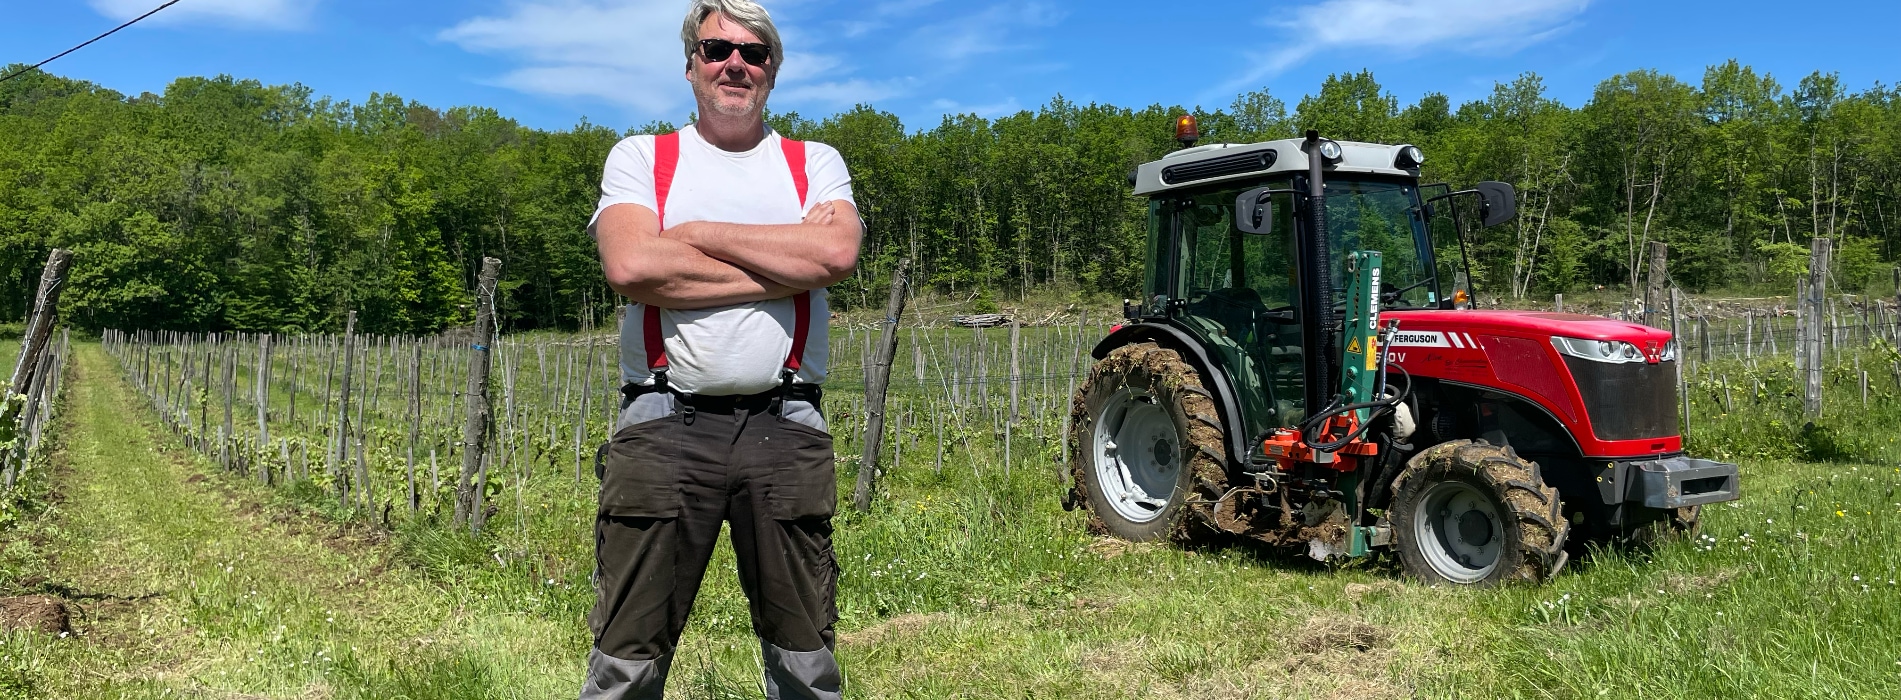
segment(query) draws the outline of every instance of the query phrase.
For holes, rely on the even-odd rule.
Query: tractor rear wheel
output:
[[[1223,433],[1214,404],[1197,371],[1175,351],[1150,342],[1120,346],[1096,364],[1072,403],[1072,498],[1089,509],[1091,529],[1132,541],[1146,541],[1169,537],[1183,542],[1192,539],[1191,527],[1211,516],[1202,505],[1219,496],[1215,484],[1225,482]]]
[[[1557,574],[1568,558],[1563,548],[1570,524],[1562,517],[1558,491],[1543,482],[1538,466],[1510,450],[1481,442],[1458,440],[1429,447],[1413,458],[1396,483],[1391,518],[1395,542],[1406,573],[1426,582],[1466,585],[1491,585],[1506,581],[1542,582]]]

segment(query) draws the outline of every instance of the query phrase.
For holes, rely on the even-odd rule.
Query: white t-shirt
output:
[[[695,220],[745,224],[797,224],[811,206],[827,201],[852,201],[848,169],[836,150],[822,143],[806,142],[807,206],[801,208],[778,133],[770,131],[756,147],[744,152],[728,152],[708,144],[691,124],[680,130],[678,163],[666,203],[664,227]],[[753,394],[778,387],[795,326],[794,299],[790,298],[694,310],[661,309],[661,327],[668,364],[668,386],[679,392],[709,395]],[[657,212],[653,180],[654,136],[642,135],[622,139],[607,157],[595,220],[609,205],[634,204]],[[812,290],[810,328],[796,382],[822,384],[827,372],[829,315],[825,289]],[[622,381],[645,385],[653,383],[645,350],[642,304],[628,305],[620,335]]]

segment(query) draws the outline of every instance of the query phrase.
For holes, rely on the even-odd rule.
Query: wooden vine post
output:
[[[1667,245],[1662,242],[1649,242],[1649,265],[1646,281],[1642,324],[1657,328],[1663,320],[1660,315],[1666,301],[1665,290],[1667,275]]]
[[[13,423],[6,431],[21,441],[20,446],[24,448],[25,436],[18,435],[21,430],[33,428],[42,387],[48,380],[46,367],[51,366],[45,361],[57,310],[57,305],[71,261],[71,251],[57,248],[51,251],[44,268],[20,354],[6,386],[0,388],[0,421]],[[15,449],[1,456],[4,487],[9,491],[14,485],[26,455],[25,449]],[[19,409],[23,415],[15,415],[13,396],[17,394],[26,397]]]
[[[271,346],[272,336],[267,333],[259,337],[259,356],[256,371],[253,376],[254,401],[258,428],[258,436],[255,453],[258,467],[257,476],[261,482],[269,485],[272,481],[272,472],[267,462],[263,457],[263,452],[270,443],[268,424],[269,410],[269,389],[271,377]]]
[[[1804,403],[1805,417],[1812,422],[1822,415],[1822,392],[1826,305],[1826,287],[1832,242],[1826,238],[1817,238],[1812,241],[1811,259],[1805,297],[1798,302],[1803,306],[1801,311],[1806,322],[1803,326],[1804,334],[1800,342],[1805,360],[1802,367],[1804,390]]]
[[[22,342],[21,352],[9,380],[7,390],[16,394],[25,394],[33,381],[35,371],[50,339],[58,300],[63,289],[63,283],[71,262],[71,252],[64,249],[55,249],[49,254],[35,299],[32,316]]]
[[[343,359],[340,384],[337,428],[332,437],[332,458],[328,461],[334,465],[332,476],[336,478],[337,494],[340,507],[347,507],[349,495],[348,474],[349,453],[348,449],[350,432],[349,413],[355,345],[354,330],[357,312],[351,311],[347,313],[345,333],[342,340],[343,350]]]
[[[408,506],[412,515],[418,510],[420,504],[416,482],[416,448],[420,437],[422,409],[421,398],[422,342],[418,340],[411,344],[411,355],[409,375],[409,415],[410,423],[406,448],[406,471]]]
[[[875,489],[879,455],[883,435],[884,409],[891,366],[898,341],[898,323],[905,303],[909,258],[900,259],[893,273],[880,342],[874,363],[866,368],[866,392],[864,442],[853,498],[854,509],[867,513]]]
[[[1677,346],[1673,363],[1675,375],[1674,380],[1681,405],[1681,427],[1680,434],[1688,434],[1691,429],[1692,418],[1691,413],[1691,397],[1688,391],[1684,369],[1684,365],[1688,359],[1687,351],[1681,335],[1680,317],[1678,309],[1681,304],[1682,297],[1678,289],[1671,287],[1669,291],[1669,320],[1672,342]]]
[[[465,395],[466,417],[463,435],[463,461],[458,481],[454,523],[457,527],[467,522],[473,532],[479,529],[480,494],[474,490],[478,472],[484,465],[484,452],[491,422],[488,388],[490,365],[490,347],[493,343],[494,329],[493,319],[497,279],[501,263],[499,259],[484,257],[476,291],[477,310],[470,348],[468,380]]]

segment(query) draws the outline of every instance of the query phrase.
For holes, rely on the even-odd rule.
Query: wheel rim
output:
[[[1488,577],[1498,566],[1504,543],[1503,521],[1493,499],[1472,485],[1456,481],[1433,484],[1424,496],[1414,519],[1415,539],[1427,563],[1435,572],[1455,583],[1476,583]]]
[[[1139,524],[1156,520],[1166,511],[1178,480],[1180,465],[1180,442],[1172,419],[1153,397],[1124,388],[1110,398],[1095,423],[1094,440],[1096,480],[1110,509],[1125,520]]]

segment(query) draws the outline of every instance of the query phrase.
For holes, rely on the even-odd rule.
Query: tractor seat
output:
[[[1205,296],[1189,305],[1189,312],[1194,315],[1209,319],[1222,326],[1230,337],[1244,342],[1253,335],[1257,312],[1266,310],[1259,293],[1247,288],[1227,288],[1208,292]]]

